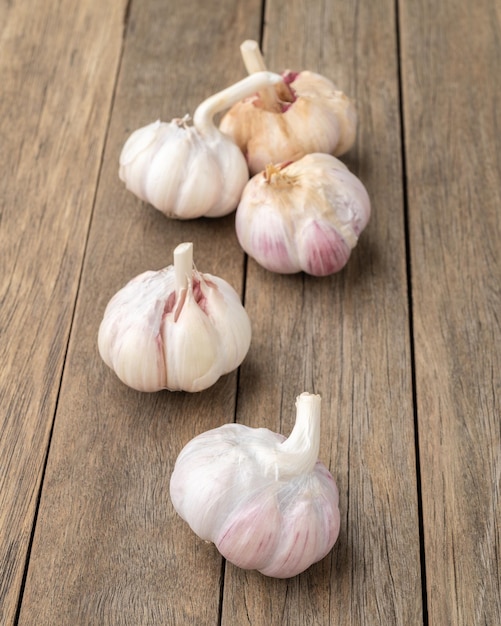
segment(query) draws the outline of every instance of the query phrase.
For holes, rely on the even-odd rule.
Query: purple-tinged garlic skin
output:
[[[307,155],[298,161],[267,167],[265,171],[254,176],[246,185],[236,212],[235,226],[238,240],[243,249],[263,267],[273,272],[287,274],[302,271],[313,276],[326,276],[340,271],[346,264],[361,233],[369,221],[371,206],[367,191],[361,181],[337,158],[327,154],[317,153]]]
[[[353,101],[324,76],[310,71],[292,72],[288,70],[282,73],[285,82],[275,85],[276,98],[275,102],[271,102],[258,93],[248,97],[234,105],[222,118],[219,128],[234,140],[246,157],[251,175],[258,173],[271,163],[278,163],[298,160],[307,154],[320,152],[339,156],[347,152],[352,146],[356,138],[357,114]]]
[[[190,264],[190,275],[186,277],[186,285],[178,283],[175,264],[158,271],[147,271],[131,280],[113,296],[106,308],[98,333],[98,348],[103,361],[112,369],[123,383],[139,391],[152,392],[162,390],[197,392],[207,388],[216,382],[221,376],[234,370],[241,364],[249,349],[251,337],[250,321],[237,293],[226,281],[218,277],[192,269]]]
[[[255,569],[268,576],[282,578],[295,576],[326,556],[332,548],[339,534],[340,522],[337,487],[330,472],[318,459],[319,440],[320,396],[304,393],[297,398],[297,420],[293,431],[288,439],[265,428],[252,428],[238,424],[227,424],[201,434],[190,441],[179,454],[171,477],[170,494],[174,508],[200,538],[213,542],[222,555],[235,565],[245,569]]]

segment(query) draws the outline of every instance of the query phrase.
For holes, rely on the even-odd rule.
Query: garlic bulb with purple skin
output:
[[[158,271],[147,271],[133,279],[117,292],[107,305],[98,333],[98,349],[103,360],[125,384],[139,391],[179,390],[195,392],[208,388],[223,375],[237,368],[246,356],[250,345],[251,335],[250,320],[236,292],[225,280],[207,273],[202,274],[193,267],[192,243],[182,243],[174,251],[174,264]]]
[[[349,257],[369,219],[371,209],[369,196],[362,182],[336,157],[325,154],[310,154],[295,162],[268,166],[265,171],[256,175],[247,183],[237,208],[235,225],[238,240],[243,249],[263,267],[276,273],[295,273],[301,271],[316,276],[326,276],[341,270],[347,262]]]
[[[252,428],[238,424],[227,424],[197,436],[186,445],[178,456],[170,481],[170,494],[174,508],[200,538],[213,542],[222,555],[233,564],[244,569],[255,569],[268,576],[282,578],[295,576],[326,556],[333,546],[339,534],[340,522],[337,487],[327,467],[319,461],[321,397],[304,392],[296,400],[296,424],[288,438],[264,428]]]
[[[207,99],[198,106],[193,117],[193,126],[188,126],[189,116],[166,123],[157,121],[137,130],[127,139],[120,156],[119,176],[129,190],[144,201],[149,203],[169,217],[180,219],[192,219],[203,216],[210,217],[224,216],[236,208],[241,192],[249,177],[247,164],[241,152],[232,140],[218,130],[213,120],[214,116],[242,98],[266,87],[283,81],[279,75],[268,72],[260,72],[244,79]]]
[[[220,123],[220,129],[235,141],[246,157],[251,175],[263,170],[268,164],[297,160],[309,153],[322,152],[338,156],[348,151],[356,139],[357,115],[353,102],[328,79],[320,74],[308,71],[294,72],[288,70],[283,73],[284,81],[271,87],[267,87],[237,103],[225,114]],[[241,50],[248,73],[265,70],[266,66],[256,42],[249,40],[242,43]]]

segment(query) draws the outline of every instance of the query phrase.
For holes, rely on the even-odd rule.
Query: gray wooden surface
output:
[[[466,4],[463,0],[350,2],[313,0],[183,1],[142,0],[37,2],[17,1],[0,4],[0,327],[0,623],[8,625],[130,624],[231,625],[491,625],[501,623],[500,575],[501,375],[501,84],[498,79],[501,54],[501,10],[494,0]],[[199,101],[245,75],[238,45],[245,39],[260,39],[269,69],[308,69],[325,75],[356,100],[359,118],[357,142],[343,160],[364,183],[372,200],[373,215],[344,271],[327,278],[270,274],[244,255],[234,233],[234,217],[179,222],[168,219],[127,192],[117,176],[119,152],[131,131],[149,122],[191,114]],[[294,398],[305,389],[323,396],[323,426],[320,456],[335,477],[340,491],[341,533],[332,553],[299,576],[279,581],[226,564],[212,545],[200,541],[174,512],[167,492],[173,464],[184,443],[201,432],[232,420],[289,434],[294,420]],[[97,330],[108,299],[134,275],[170,264],[174,246],[193,240],[198,269],[224,277],[241,295],[254,326],[251,348],[241,368],[199,394],[170,393],[142,394],[125,387],[102,362],[96,349]]]

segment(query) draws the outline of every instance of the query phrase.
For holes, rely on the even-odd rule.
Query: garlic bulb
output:
[[[281,273],[293,273],[301,271],[317,276],[325,276],[339,271],[347,262],[352,250],[369,219],[371,207],[367,191],[359,179],[335,156],[317,153],[308,155],[295,162],[268,166],[265,171],[254,176],[246,185],[237,209],[235,222],[237,237],[243,249],[261,265],[271,271]]]
[[[249,177],[249,171],[244,157],[232,140],[218,130],[213,120],[215,114],[227,108],[237,101],[265,87],[282,81],[281,76],[267,72],[261,72],[248,77],[202,102],[195,111],[193,118],[193,126],[188,126],[189,116],[166,123],[157,121],[137,130],[127,139],[120,156],[119,176],[128,189],[144,201],[149,203],[169,217],[181,219],[190,219],[202,216],[215,217],[226,215],[236,208],[241,192]]]
[[[263,170],[268,164],[296,160],[309,153],[324,152],[338,156],[346,152],[353,144],[356,136],[357,116],[353,102],[328,79],[311,71],[292,72],[288,70],[283,73],[284,81],[272,87],[268,87],[234,105],[221,120],[220,129],[234,140],[246,156],[251,176]],[[245,65],[249,73],[265,69],[265,64],[256,42],[248,40],[242,44],[241,50]]]
[[[296,400],[297,415],[295,425],[288,439],[265,428],[252,428],[238,424],[227,424],[197,436],[186,445],[178,456],[170,481],[170,494],[174,508],[200,538],[214,543],[222,555],[235,565],[247,569],[256,569],[265,575],[280,578],[293,577],[324,557],[332,548],[338,536],[340,525],[337,487],[329,471],[319,460],[321,397],[304,392]]]
[[[108,303],[98,332],[98,346],[101,357],[125,384],[140,391],[181,390],[192,392],[203,390],[216,382],[221,375],[228,373],[238,367],[248,352],[251,338],[250,320],[235,291],[224,279],[193,269],[192,243],[182,243],[174,251],[174,264],[158,271],[146,271],[126,284]]]

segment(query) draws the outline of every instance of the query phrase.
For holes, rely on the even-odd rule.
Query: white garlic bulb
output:
[[[244,79],[202,102],[197,108],[193,117],[193,126],[188,126],[189,116],[166,123],[157,121],[137,130],[127,139],[120,156],[119,176],[128,189],[144,201],[149,203],[169,217],[181,219],[193,219],[201,216],[218,217],[228,214],[236,208],[241,192],[249,177],[249,171],[244,157],[232,140],[218,130],[213,120],[215,114],[227,108],[240,99],[253,93],[262,88],[282,81],[281,76],[268,72],[261,72]]]
[[[101,357],[125,384],[139,391],[180,390],[195,392],[208,388],[223,375],[237,368],[246,356],[250,345],[251,335],[250,320],[235,290],[223,279],[207,273],[202,274],[193,267],[192,243],[182,243],[174,251],[174,264],[158,271],[146,271],[126,284],[108,303],[98,332],[98,346]]]
[[[247,183],[237,208],[235,225],[238,240],[243,249],[261,265],[268,270],[279,273],[295,273],[301,271],[317,276],[325,276],[339,271],[347,262],[360,234],[368,223],[371,209],[369,196],[362,182],[336,157],[326,154],[308,154],[296,162],[268,166],[265,171],[256,175]]]
[[[251,176],[265,169],[268,164],[296,160],[309,153],[324,152],[338,156],[348,151],[356,139],[357,115],[353,102],[326,77],[310,71],[292,72],[288,70],[283,73],[284,81],[272,87],[267,87],[237,103],[225,114],[220,123],[220,129],[234,140],[246,156]],[[249,40],[242,44],[241,50],[248,73],[265,70],[265,64],[256,42]]]
[[[296,400],[296,423],[288,439],[265,428],[252,428],[238,424],[227,424],[197,436],[186,445],[178,456],[170,481],[170,494],[174,508],[200,538],[214,543],[222,555],[235,565],[247,569],[255,569],[268,576],[283,578],[295,576],[325,556],[332,548],[338,536],[340,525],[337,488],[331,473],[318,459],[320,439],[320,396],[304,392]]]

